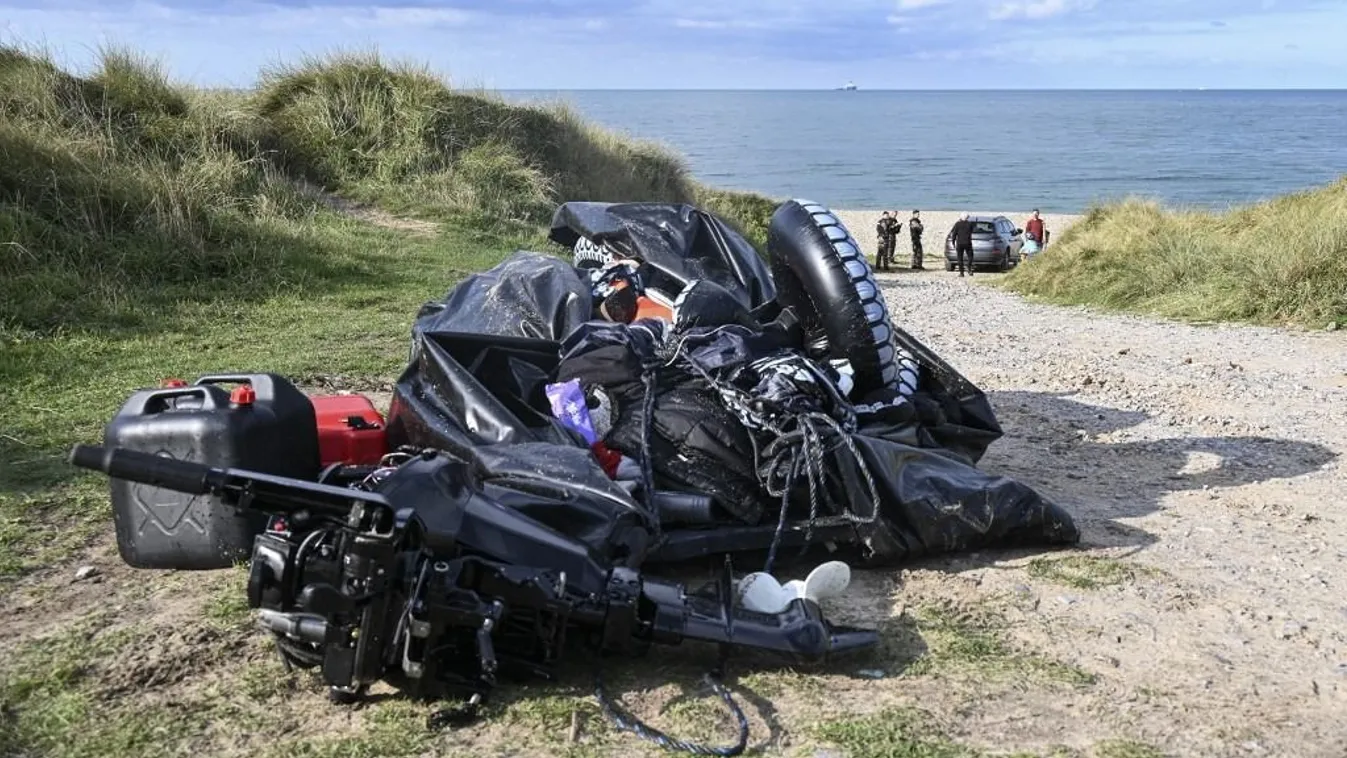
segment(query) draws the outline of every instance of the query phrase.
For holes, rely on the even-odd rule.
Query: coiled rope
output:
[[[671,348],[662,352],[667,367],[682,363],[719,395],[722,401],[750,431],[757,431],[769,438],[766,446],[760,450],[754,438],[755,467],[761,485],[768,495],[780,498],[781,504],[778,520],[763,571],[771,573],[785,529],[791,492],[802,475],[808,484],[810,510],[801,554],[809,548],[816,526],[829,523],[850,523],[856,527],[874,523],[879,517],[879,496],[874,477],[851,436],[856,424],[855,412],[836,392],[830,378],[824,376],[811,361],[802,362],[819,384],[832,391],[837,413],[843,417],[841,421],[826,413],[815,411],[800,413],[777,407],[728,382],[715,377],[688,354],[687,347],[690,335],[685,335]],[[866,484],[870,516],[861,517],[844,503],[837,503],[825,488],[825,456],[844,448]],[[819,518],[824,506],[833,516]],[[710,337],[724,326],[698,336]],[[644,447],[641,455],[648,457]]]
[[[724,747],[708,746],[698,743],[674,738],[659,730],[649,726],[617,705],[607,694],[600,671],[595,672],[595,696],[604,715],[620,730],[632,733],[641,738],[671,750],[706,756],[738,756],[746,750],[749,736],[749,722],[742,709],[733,698],[732,694],[721,680],[718,672],[709,672],[702,678],[725,704],[735,718],[737,727],[737,740],[734,745]]]
[[[850,435],[856,424],[855,412],[837,393],[830,380],[808,361],[806,365],[823,386],[831,388],[842,421],[822,412],[796,413],[766,403],[728,382],[715,378],[687,352],[688,335],[684,335],[671,347],[651,330],[656,346],[655,354],[643,361],[641,377],[643,386],[640,451],[643,503],[654,526],[656,543],[660,540],[660,516],[655,502],[653,462],[650,454],[659,370],[681,364],[706,383],[746,427],[770,438],[763,449],[752,433],[755,469],[765,492],[782,500],[776,528],[763,571],[770,573],[784,533],[792,490],[802,475],[807,481],[810,507],[802,553],[808,548],[817,524],[827,522],[851,523],[858,526],[873,523],[878,517],[879,493],[873,475]],[[721,680],[720,671],[708,672],[703,679],[737,719],[738,739],[731,747],[714,747],[669,736],[619,707],[606,692],[600,670],[596,668],[594,693],[604,715],[617,728],[671,750],[706,756],[738,756],[746,750],[750,728],[746,715]],[[865,482],[870,502],[870,516],[860,517],[844,503],[835,502],[825,489],[825,456],[840,449],[846,449]],[[834,515],[820,519],[820,513],[825,507]],[[725,327],[720,327],[700,336],[707,337]]]

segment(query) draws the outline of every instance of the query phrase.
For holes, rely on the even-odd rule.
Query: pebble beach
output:
[[[939,259],[943,254],[944,238],[963,211],[933,211],[922,209],[920,216],[924,225],[923,245],[927,269],[932,267],[932,261],[943,269]],[[873,266],[877,249],[875,226],[884,210],[833,210],[857,241]],[[907,224],[913,208],[897,208],[898,216],[903,225],[897,239],[895,262],[900,266],[908,266],[911,260],[911,240]],[[1043,211],[1040,215],[1046,223],[1050,243],[1083,216],[1076,214],[1062,214]],[[1020,229],[1031,216],[1031,210],[1022,212],[982,211],[969,209],[969,215],[1004,215]]]

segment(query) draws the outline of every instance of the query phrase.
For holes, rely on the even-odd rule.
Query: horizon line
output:
[[[711,92],[730,93],[757,93],[768,92],[795,93],[846,92],[851,95],[867,93],[1154,93],[1194,93],[1198,92],[1227,93],[1347,93],[1347,87],[1165,87],[1113,87],[965,88],[950,87],[900,88],[859,88],[855,90],[845,90],[839,87],[819,87],[815,88],[783,87],[496,87],[479,84],[458,84],[447,80],[446,85],[451,89],[464,92],[479,91],[506,93],[526,93],[547,92],[551,93],[632,92],[705,93]],[[202,90],[244,91],[256,89],[256,84],[243,86],[188,84]]]
[[[790,87],[493,87],[473,87],[492,89],[503,92],[553,91],[609,92],[638,91],[701,92],[820,92],[846,91],[854,93],[867,92],[1121,92],[1347,92],[1347,87],[1205,87],[1049,87],[1029,88],[1007,87],[967,87],[865,88],[859,87],[855,90],[845,90],[840,87],[816,87],[812,88]]]

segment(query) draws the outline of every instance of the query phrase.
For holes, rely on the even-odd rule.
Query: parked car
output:
[[[970,216],[969,220],[973,225],[973,257],[974,267],[990,267],[1001,271],[1005,271],[1018,264],[1021,250],[1024,244],[1023,230],[1016,227],[1006,216]],[[945,271],[954,271],[958,263],[951,234],[947,233],[945,241]]]

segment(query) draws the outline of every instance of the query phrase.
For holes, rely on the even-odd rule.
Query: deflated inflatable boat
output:
[[[714,215],[689,205],[568,203],[556,210],[550,236],[575,256],[519,251],[489,271],[469,277],[421,311],[414,325],[411,361],[398,381],[389,419],[390,445],[445,449],[472,462],[487,480],[521,493],[545,522],[589,540],[599,553],[634,551],[631,559],[646,565],[712,554],[826,544],[854,561],[875,566],[935,553],[995,546],[1068,544],[1079,537],[1070,516],[1031,488],[975,466],[1001,430],[984,393],[890,320],[882,294],[855,240],[829,210],[806,200],[781,204],[770,222],[766,265],[747,241]],[[639,514],[639,535],[612,533],[618,514]],[[557,393],[566,394],[574,414],[552,412]]]
[[[128,564],[149,568],[210,569],[249,557],[247,597],[287,664],[319,669],[335,700],[351,701],[380,679],[425,697],[462,696],[471,717],[501,677],[550,676],[568,644],[629,654],[689,640],[767,651],[806,662],[875,645],[877,631],[832,625],[821,615],[820,600],[845,588],[851,564],[881,565],[935,553],[998,546],[1064,544],[1079,538],[1069,515],[1022,483],[980,470],[976,464],[1001,431],[984,393],[894,323],[869,268],[845,226],[818,204],[792,200],[776,210],[768,233],[768,262],[723,220],[689,205],[568,203],[557,209],[550,235],[568,255],[520,251],[423,307],[413,326],[410,361],[399,379],[386,421],[364,397],[307,397],[276,374],[223,374],[136,393],[107,427],[103,447],[76,446],[71,462],[109,474],[119,550]],[[748,722],[716,675],[711,684],[738,719],[738,743],[713,749],[673,740],[618,712],[596,671],[596,697],[615,724],[663,745],[702,754],[737,755],[747,746]],[[715,554],[727,557],[720,580],[697,591],[649,574],[652,565]],[[778,583],[772,566],[822,544],[833,554],[802,581]],[[765,553],[765,566],[735,583],[728,556]]]

